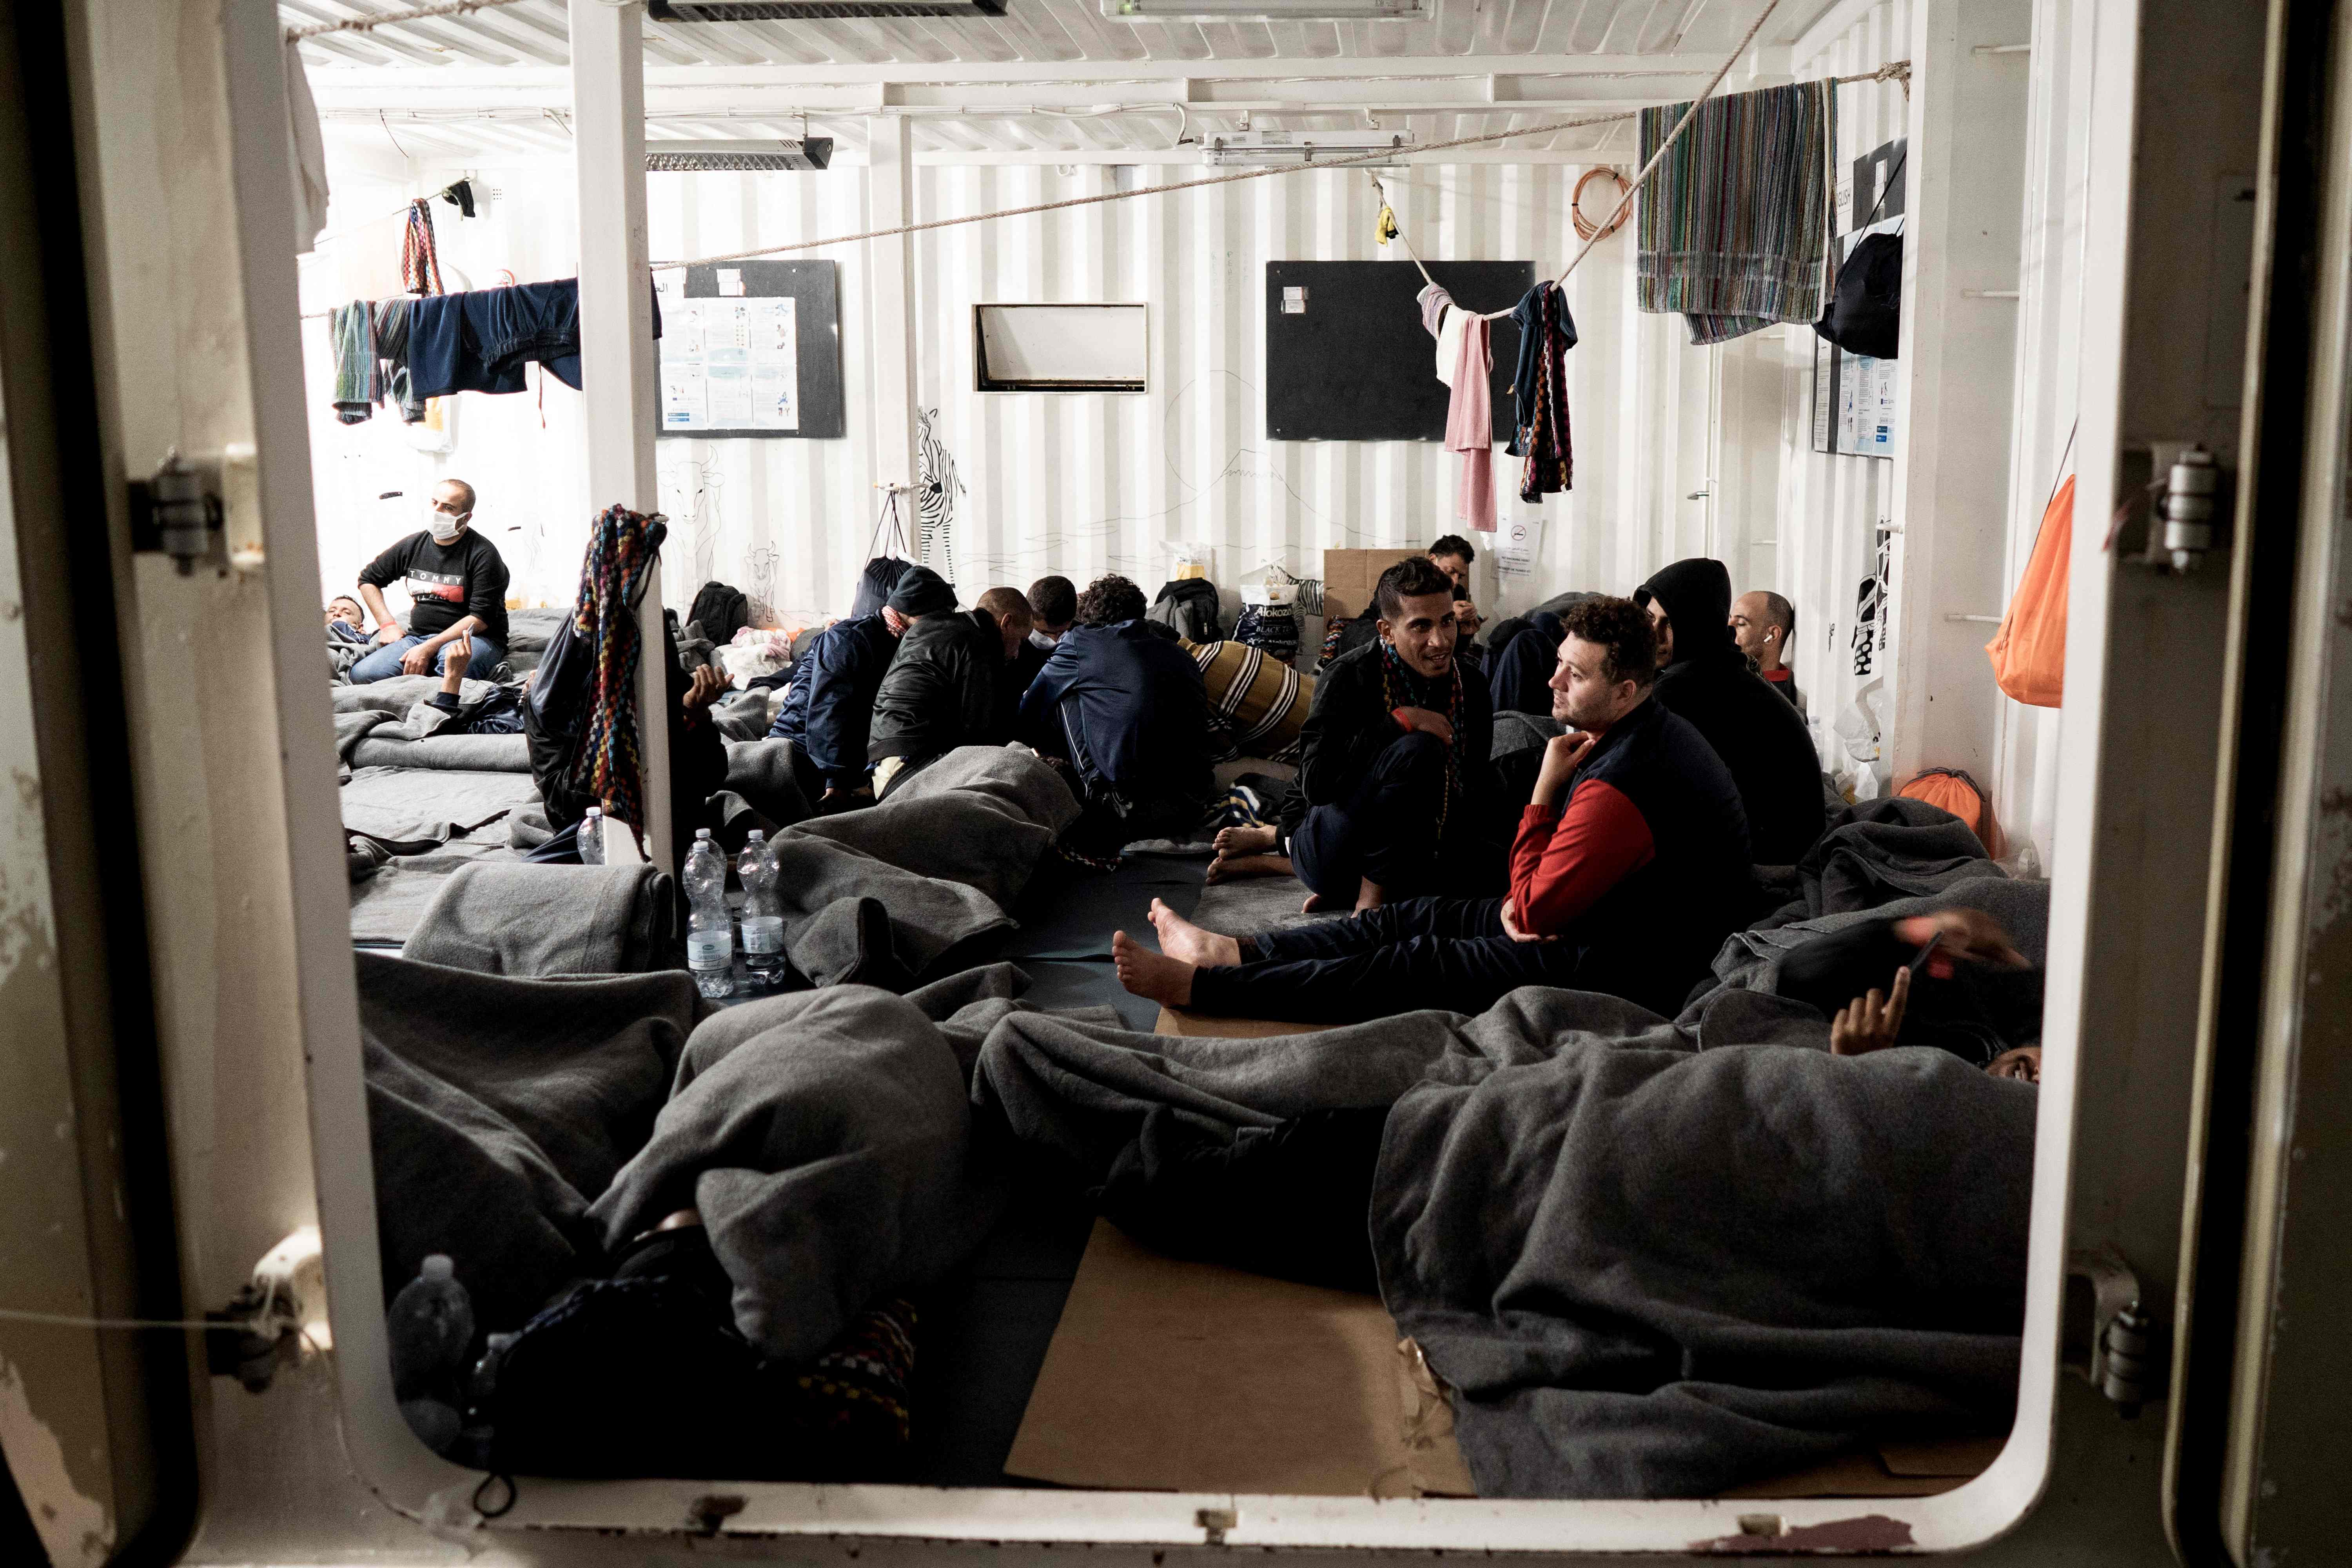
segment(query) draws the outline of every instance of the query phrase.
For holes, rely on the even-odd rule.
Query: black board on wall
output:
[[[1417,299],[1424,279],[1410,260],[1379,262],[1270,261],[1266,268],[1266,436],[1285,440],[1443,441],[1452,392],[1434,374],[1434,342],[1422,323]],[[1465,309],[1486,311],[1515,307],[1535,283],[1533,262],[1429,262],[1429,274]],[[1510,439],[1513,420],[1512,384],[1520,332],[1504,318],[1490,324],[1494,368],[1490,383],[1497,442]],[[1285,310],[1286,289],[1305,289],[1303,310]]]
[[[722,264],[697,265],[686,268],[684,297],[690,300],[730,298],[792,298],[796,301],[798,423],[796,428],[721,428],[661,429],[664,437],[703,439],[731,438],[839,438],[846,433],[838,304],[837,263],[830,260],[746,260],[723,264],[726,270],[740,272],[741,293],[722,292],[719,275]]]

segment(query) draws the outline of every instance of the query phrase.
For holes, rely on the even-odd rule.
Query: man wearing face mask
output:
[[[468,526],[476,500],[472,486],[453,478],[436,484],[423,515],[424,528],[392,545],[360,572],[358,590],[378,624],[376,649],[352,668],[350,681],[361,685],[402,674],[439,675],[451,644],[471,647],[466,674],[487,679],[503,659],[509,635],[505,597],[509,574],[494,544]],[[398,581],[412,600],[406,617],[396,617],[387,606],[382,589]]]

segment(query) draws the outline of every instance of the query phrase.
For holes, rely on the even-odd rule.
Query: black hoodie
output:
[[[1726,567],[1712,559],[1694,558],[1675,563],[1659,571],[1633,595],[1636,604],[1660,603],[1672,625],[1673,662],[1660,673],[1654,692],[1659,702],[1696,727],[1725,763],[1738,787],[1748,822],[1752,856],[1759,865],[1792,865],[1824,831],[1825,809],[1820,766],[1806,723],[1786,699],[1750,668],[1727,626],[1732,590]]]

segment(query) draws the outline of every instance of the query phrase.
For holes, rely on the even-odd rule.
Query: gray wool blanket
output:
[[[614,1247],[680,1209],[696,1208],[732,1282],[736,1326],[765,1354],[796,1362],[816,1354],[875,1300],[930,1285],[975,1249],[1001,1206],[1002,1190],[971,1171],[971,1118],[957,1040],[1013,1014],[1018,974],[1002,964],[900,996],[866,986],[844,985],[764,999],[715,1014],[689,1040],[648,1142],[595,1204],[591,1215]]]
[[[359,952],[355,955],[379,1237],[387,1299],[417,1274],[425,1256],[448,1254],[486,1331],[514,1330],[569,1282],[603,1274],[603,1230],[589,1218],[589,1205],[646,1142],[703,1004],[684,973],[561,982],[525,982]]]
[[[712,1011],[685,973],[540,981],[484,974],[361,952],[356,958],[378,1223],[387,1299],[436,1251],[452,1257],[485,1331],[514,1330],[572,1281],[604,1276],[608,1252],[678,1208],[698,1207],[735,1287],[738,1323],[768,1353],[803,1359],[835,1339],[848,1318],[883,1296],[928,1284],[967,1255],[993,1219],[1001,1194],[966,1169],[971,1133],[965,1079],[989,1027],[1024,1010],[1022,975],[1007,963],[961,973],[902,997],[849,985]],[[1078,1016],[1116,1022],[1107,1008]]]
[[[1387,1308],[1454,1390],[1458,1436],[1482,1496],[1695,1497],[1802,1466],[1885,1430],[2000,1431],[2014,1400],[2036,1095],[2033,1086],[1990,1079],[1945,1051],[1907,1047],[1854,1059],[1827,1055],[1827,1021],[1809,1005],[1769,994],[1780,948],[1839,923],[1966,902],[1994,910],[2038,960],[2047,885],[2012,882],[1904,805],[1866,814],[1815,859],[1810,885],[1828,892],[1775,916],[1761,950],[1735,936],[1717,963],[1720,980],[1671,1021],[1606,995],[1526,987],[1474,1019],[1432,1011],[1271,1040],[1159,1037],[1023,1014],[1001,1021],[982,1046],[972,1098],[1021,1139],[1059,1151],[1099,1184],[1158,1116],[1225,1140],[1317,1111],[1391,1108],[1371,1192],[1367,1232]]]
[[[631,973],[671,965],[678,942],[676,889],[672,879],[644,863],[594,866],[499,860],[464,865],[448,877],[419,919],[401,952],[409,960],[485,973],[525,977]]]
[[[782,872],[779,886],[788,935],[839,900],[870,897],[886,905],[899,961],[919,976],[958,942],[1013,924],[1005,909],[1017,900],[1040,859],[1079,813],[1076,800],[1048,767],[1033,754],[1014,748],[966,747],[931,763],[877,806],[794,824],[772,840]]]

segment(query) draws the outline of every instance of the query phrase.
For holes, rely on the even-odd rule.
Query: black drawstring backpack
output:
[[[1816,332],[1847,353],[1883,359],[1898,358],[1903,257],[1901,235],[1867,235],[1857,243],[1839,268],[1825,313],[1816,324]],[[1892,175],[1864,226],[1875,220],[1894,183]]]

